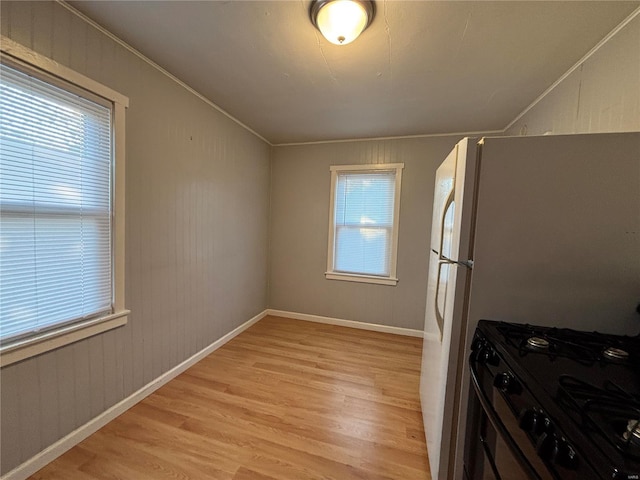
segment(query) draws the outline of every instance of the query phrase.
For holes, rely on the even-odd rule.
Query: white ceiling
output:
[[[640,5],[639,1],[515,1],[408,1],[376,0],[377,14],[371,26],[352,44],[338,47],[327,42],[308,20],[309,0],[281,1],[104,1],[74,1],[69,3],[157,63],[274,144],[325,140],[501,130]]]

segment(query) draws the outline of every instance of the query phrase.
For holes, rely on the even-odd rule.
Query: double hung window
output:
[[[326,277],[332,279],[366,282],[393,285],[397,284],[396,267],[401,180],[403,164],[375,164],[377,165],[331,166],[331,201],[329,231],[328,263]]]
[[[116,102],[111,98],[105,98],[17,60],[9,55],[3,55],[0,67],[0,342],[3,365],[84,337],[78,332],[84,328],[86,336],[122,324],[127,318],[115,284],[116,268],[120,269],[116,256],[122,257],[122,250],[115,251],[115,235],[123,235],[122,228],[114,228],[115,208],[114,195]],[[85,77],[75,74],[73,78],[81,81]]]

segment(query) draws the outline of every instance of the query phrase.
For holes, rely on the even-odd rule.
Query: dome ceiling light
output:
[[[367,0],[313,0],[310,7],[310,15],[311,21],[320,31],[327,40],[332,43],[338,45],[346,45],[356,39],[371,23],[375,14],[375,6],[373,1]]]

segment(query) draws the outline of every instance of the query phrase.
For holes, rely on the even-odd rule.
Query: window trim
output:
[[[0,368],[103,332],[125,325],[130,311],[125,308],[125,140],[125,110],[129,105],[129,98],[26,47],[4,36],[0,36],[0,57],[1,61],[69,91],[80,89],[87,98],[98,97],[112,106],[112,140],[113,144],[112,179],[112,267],[113,271],[112,290],[112,312],[97,318],[81,321],[8,343],[0,347]]]
[[[330,203],[327,258],[327,269],[324,277],[329,280],[335,280],[396,286],[398,282],[397,273],[397,258],[401,192],[402,174],[404,167],[404,163],[390,163],[386,164],[337,165],[330,166],[331,179],[330,192]],[[335,198],[338,172],[357,173],[374,172],[395,170],[394,217],[393,221],[389,276],[382,276],[339,272],[334,270],[335,236]]]

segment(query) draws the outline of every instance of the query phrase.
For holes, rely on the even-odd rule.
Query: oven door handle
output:
[[[471,376],[474,389],[485,413],[498,433],[522,466],[532,479],[540,479],[540,477],[526,459],[516,444],[511,437],[506,428],[493,407],[487,395],[481,387],[477,370],[476,362],[472,354],[470,361]]]

